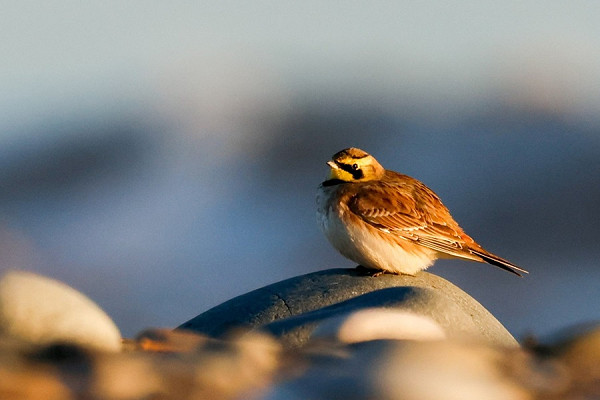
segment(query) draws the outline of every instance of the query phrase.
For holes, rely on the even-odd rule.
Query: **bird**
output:
[[[519,276],[528,272],[509,261],[487,251],[465,232],[453,218],[436,193],[417,179],[385,168],[370,154],[360,149],[352,147],[337,152],[327,164],[330,168],[329,177],[319,185],[316,198],[318,223],[331,244],[345,257],[357,263],[373,275],[385,273],[412,275],[431,266],[438,258],[454,258],[488,263]]]

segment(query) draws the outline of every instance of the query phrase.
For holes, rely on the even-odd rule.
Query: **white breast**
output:
[[[333,189],[328,187],[320,187],[317,196],[317,218],[319,225],[330,242],[341,254],[367,268],[411,275],[432,265],[438,254],[433,250],[418,245],[408,241],[404,245],[398,244],[398,238],[387,237],[395,233],[386,233],[370,226],[356,216],[350,214],[351,212],[348,208],[328,200],[334,195]]]

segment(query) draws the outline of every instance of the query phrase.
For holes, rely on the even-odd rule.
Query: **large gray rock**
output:
[[[442,278],[423,271],[414,276],[385,274],[377,277],[368,276],[355,269],[333,269],[308,274],[285,280],[253,291],[230,300],[203,313],[179,326],[180,328],[218,337],[235,328],[262,328],[278,336],[285,345],[296,347],[306,342],[315,328],[324,321],[365,308],[381,307],[399,309],[430,318],[442,328],[448,337],[504,346],[516,346],[516,342],[509,332],[479,303],[459,288]]]

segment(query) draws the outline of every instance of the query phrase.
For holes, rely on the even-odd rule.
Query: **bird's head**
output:
[[[381,166],[375,158],[363,150],[356,148],[347,148],[333,155],[332,160],[326,163],[331,167],[329,178],[340,180],[347,182],[355,182],[375,180],[381,179],[385,173],[385,169]]]

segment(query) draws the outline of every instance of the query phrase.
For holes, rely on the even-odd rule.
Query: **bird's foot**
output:
[[[382,270],[377,270],[365,267],[361,265],[357,265],[356,269],[360,275],[375,277],[377,277],[386,273],[386,271]]]

